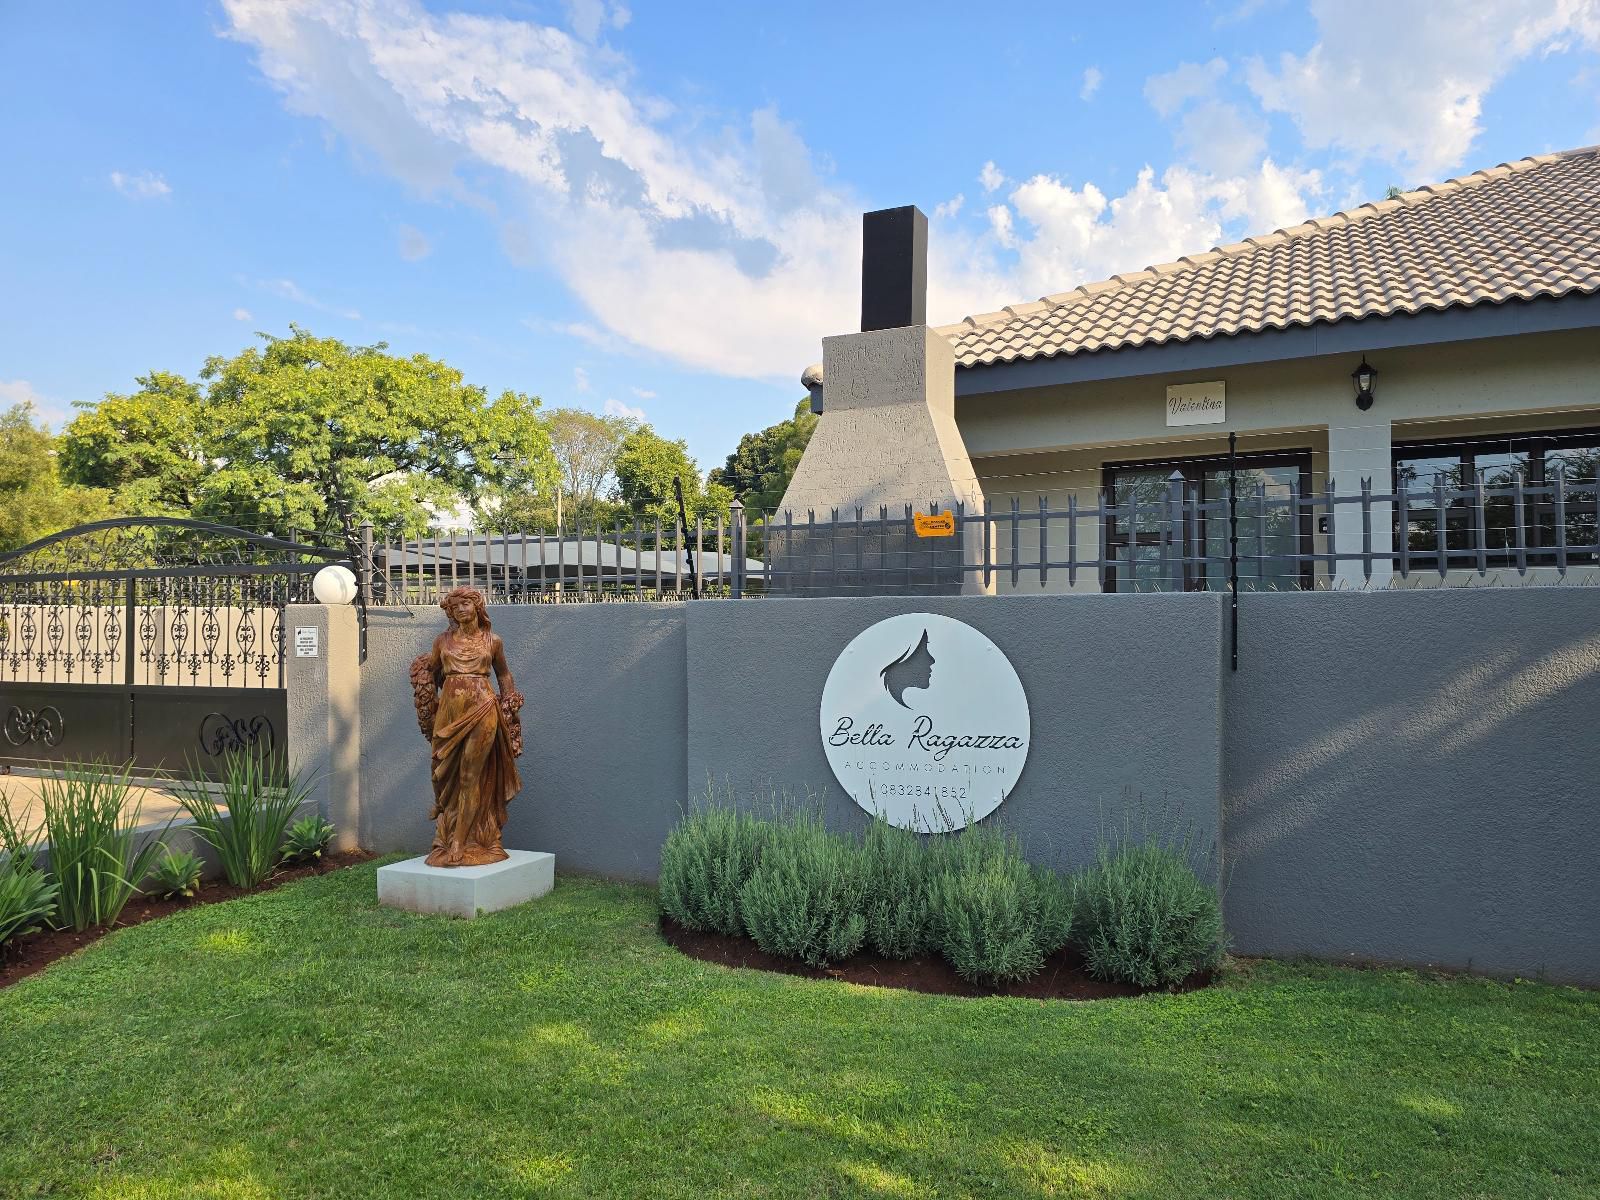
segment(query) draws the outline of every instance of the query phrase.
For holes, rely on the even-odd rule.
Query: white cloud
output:
[[[657,395],[655,391],[634,386],[630,389],[637,398],[644,400],[656,399]]]
[[[59,428],[72,418],[74,414],[69,404],[45,397],[27,380],[18,379],[9,381],[0,380],[0,410],[8,409],[16,405],[26,405],[32,409],[36,418],[52,428]]]
[[[1150,77],[1145,81],[1144,96],[1161,116],[1168,118],[1190,102],[1214,95],[1218,84],[1227,73],[1228,67],[1227,61],[1219,57],[1202,64],[1185,62],[1168,72]]]
[[[407,261],[419,261],[432,253],[432,243],[423,232],[407,224],[402,224],[398,231],[400,256]]]
[[[1307,216],[1306,196],[1321,190],[1319,173],[1280,167],[1268,158],[1251,172],[1234,176],[1216,176],[1184,166],[1171,166],[1158,178],[1151,167],[1142,168],[1132,189],[1111,198],[1091,182],[1076,188],[1050,175],[1035,176],[1009,193],[1009,203],[990,208],[990,234],[998,245],[1016,254],[1015,276],[1022,295],[1035,296],[1061,292],[1079,284],[1131,272],[1208,249],[1222,240],[1225,223],[1241,220],[1250,232],[1264,232],[1301,221]]]
[[[855,327],[863,202],[824,177],[798,129],[768,107],[735,128],[710,128],[640,91],[628,61],[618,52],[531,22],[427,10],[414,0],[223,0],[235,37],[255,47],[264,73],[292,110],[319,118],[403,181],[425,193],[462,194],[458,165],[494,196],[493,217],[509,250],[556,273],[588,313],[577,321],[526,320],[528,328],[574,337],[609,353],[636,347],[718,374],[791,378],[798,365],[816,360],[819,338]],[[958,215],[959,202],[941,204],[939,236],[930,247],[929,313],[937,322],[1205,249],[1237,220],[1256,230],[1285,223],[1321,185],[1315,174],[1273,164],[1245,113],[1208,105],[1229,66],[1215,60],[1156,77],[1146,86],[1153,105],[1180,118],[1177,136],[1189,160],[1159,173],[1149,167],[1120,195],[1045,174],[1014,184],[994,161],[981,166],[988,224]]]
[[[262,290],[283,299],[323,312],[349,320],[361,320],[361,313],[357,310],[338,306],[324,301],[308,294],[291,279],[282,278],[274,280],[259,280],[256,286]]]
[[[933,220],[940,221],[953,218],[959,214],[965,203],[965,195],[959,193],[948,200],[936,204],[932,214]]]
[[[109,176],[110,182],[117,191],[127,197],[135,199],[155,199],[170,196],[172,189],[161,174],[156,172],[144,171],[129,174],[119,171],[112,171]]]
[[[592,386],[587,370],[581,366],[575,366],[573,370],[574,386],[579,393],[586,393],[590,391]]]
[[[253,314],[248,310],[242,307],[238,307],[233,310],[232,317],[237,321],[250,321],[254,319]]]
[[[1092,65],[1084,70],[1080,92],[1080,98],[1086,102],[1092,99],[1103,83],[1104,76],[1102,70],[1097,66]]]
[[[619,30],[625,27],[631,19],[631,11],[621,3],[608,3],[604,0],[567,0],[568,20],[573,30],[584,42],[596,42],[606,27]]]
[[[1308,148],[1341,150],[1361,158],[1381,161],[1408,172],[1407,186],[1435,181],[1463,163],[1480,129],[1484,96],[1523,59],[1581,43],[1600,49],[1600,5],[1594,0],[1495,0],[1446,4],[1396,4],[1386,0],[1312,0],[1319,40],[1303,55],[1283,53],[1274,67],[1255,59],[1247,66],[1248,81],[1265,109],[1290,115]]]
[[[741,128],[672,135],[671,109],[638,91],[627,63],[613,51],[595,49],[563,31],[527,22],[465,14],[435,14],[409,0],[224,0],[232,36],[255,47],[261,68],[294,111],[316,116],[419,191],[460,193],[455,167],[470,164],[474,178],[504,193],[496,208],[522,208],[516,221],[537,233],[540,261],[561,276],[601,330],[690,365],[727,374],[787,377],[796,361],[812,361],[819,336],[853,326],[862,204],[836,190],[810,184],[816,173],[802,140],[769,109]]]
[[[642,424],[646,423],[646,413],[642,408],[630,406],[615,399],[607,399],[604,404],[603,410],[606,415],[632,420]]]

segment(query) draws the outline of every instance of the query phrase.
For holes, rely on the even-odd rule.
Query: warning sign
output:
[[[914,523],[916,535],[921,538],[953,536],[955,532],[955,517],[953,511],[948,510],[930,514],[914,513]]]

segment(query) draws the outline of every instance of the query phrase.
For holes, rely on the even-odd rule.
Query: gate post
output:
[[[319,812],[336,826],[335,849],[350,850],[360,846],[360,635],[358,613],[354,605],[294,604],[285,609],[288,636],[284,639],[289,759],[310,783],[310,798],[316,802]],[[313,639],[300,637],[301,630],[315,630],[315,656],[303,652]]]

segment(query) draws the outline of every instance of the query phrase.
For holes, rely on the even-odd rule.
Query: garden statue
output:
[[[501,638],[492,631],[483,594],[473,588],[459,587],[449,592],[439,604],[451,621],[448,629],[436,638],[430,651],[416,659],[410,667],[419,727],[431,744],[433,804],[429,817],[437,822],[427,865],[437,867],[479,866],[508,859],[501,840],[510,801],[522,787],[515,760],[522,753],[521,709],[524,697],[515,690]],[[489,682],[491,669],[499,682],[499,697]]]

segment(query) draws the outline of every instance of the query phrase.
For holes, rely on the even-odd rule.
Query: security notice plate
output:
[[[315,658],[319,656],[319,630],[315,627],[295,627],[295,653],[297,658]]]
[[[920,538],[953,536],[955,532],[955,520],[953,511],[947,510],[941,513],[926,514],[918,513],[914,514],[914,524],[916,535]]]

